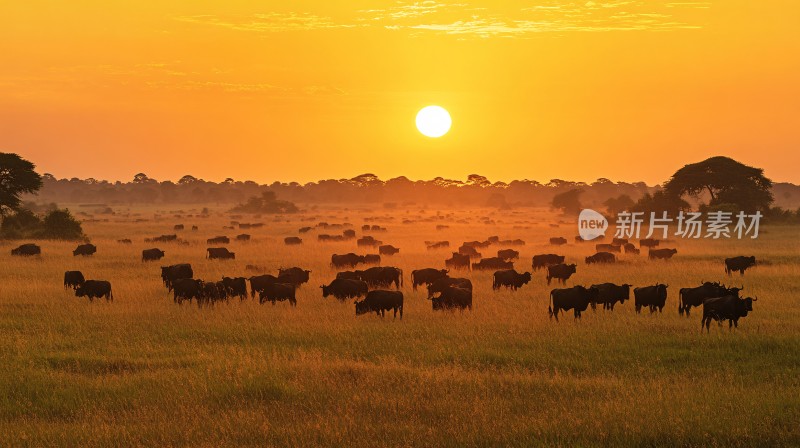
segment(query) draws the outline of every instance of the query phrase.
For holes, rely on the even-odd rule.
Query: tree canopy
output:
[[[552,202],[552,208],[559,209],[566,214],[579,214],[582,207],[579,198],[583,191],[581,188],[576,188],[554,195]]]
[[[34,193],[42,187],[42,179],[40,175],[34,171],[35,165],[16,154],[12,153],[0,153],[0,216],[4,216],[10,211],[18,211],[21,203],[21,195],[25,193]]]

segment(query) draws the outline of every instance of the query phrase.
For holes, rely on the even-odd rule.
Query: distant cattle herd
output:
[[[444,263],[446,269],[424,268],[413,270],[410,277],[413,290],[425,285],[433,311],[444,310],[473,310],[473,285],[470,279],[450,276],[451,271],[492,270],[492,288],[516,291],[532,281],[531,272],[517,272],[513,266],[520,256],[519,250],[498,248],[496,256],[484,258],[478,250],[487,251],[491,245],[524,246],[524,240],[501,240],[495,235],[486,240],[464,242]],[[375,312],[382,317],[388,311],[403,318],[403,304],[404,272],[397,267],[381,266],[382,256],[390,257],[400,252],[399,248],[366,235],[355,241],[358,247],[378,247],[378,254],[360,255],[353,253],[331,255],[330,264],[339,273],[326,285],[320,286],[323,298],[331,296],[341,301],[355,299],[356,315]],[[198,306],[206,306],[238,297],[241,301],[258,296],[259,303],[288,301],[291,306],[297,306],[296,290],[309,281],[311,271],[296,267],[278,269],[277,275],[264,274],[247,277],[224,277],[218,281],[206,281],[194,278],[194,271],[189,263],[161,266],[161,279],[176,304],[195,301]],[[679,289],[678,309],[680,316],[689,316],[693,307],[702,307],[701,328],[708,330],[711,319],[738,327],[738,320],[748,315],[756,298],[740,298],[741,287],[728,287],[719,282],[703,282],[698,286]],[[549,295],[548,315],[557,321],[560,313],[572,310],[576,320],[590,307],[613,311],[616,304],[622,304],[631,299],[631,284],[602,283],[552,289]],[[578,271],[577,263],[565,263],[566,256],[551,253],[532,256],[532,272],[544,269],[548,286],[554,279],[563,285]],[[113,299],[111,282],[103,280],[87,280],[82,272],[71,270],[64,273],[64,289],[73,289],[77,297]],[[656,284],[633,288],[634,307],[637,314],[646,308],[652,313],[663,311],[667,300],[668,284]],[[612,244],[600,243],[595,245],[595,254],[585,257],[585,265],[616,263],[616,253],[639,255],[640,249],[626,239],[614,238]],[[640,248],[647,248],[649,260],[668,260],[679,252],[673,248],[659,248],[661,241],[649,238],[639,240]],[[741,273],[757,264],[754,256],[738,256],[724,259],[725,274]],[[235,259],[235,253],[224,247],[207,247],[206,258],[214,260]],[[319,234],[318,242],[356,240],[356,231],[347,228],[339,235]],[[40,256],[42,248],[29,242],[11,250],[13,256]],[[157,261],[165,256],[165,251],[156,248],[142,250],[141,262]],[[97,251],[95,244],[79,244],[73,252],[73,256],[93,256]],[[449,241],[424,241],[428,251],[450,248]],[[150,242],[179,242],[177,235],[164,235],[144,240]],[[230,244],[230,239],[226,235],[207,239],[208,246]],[[362,232],[387,232],[386,228],[374,225],[363,225]],[[301,245],[303,240],[298,237],[285,237],[285,245]],[[550,245],[561,246],[568,243],[564,237],[549,238]],[[250,241],[250,234],[240,234],[235,239],[240,242]],[[313,227],[302,227],[298,233],[308,233]],[[131,239],[120,239],[118,243],[131,244]],[[320,225],[316,227],[335,228],[340,225]],[[183,225],[175,225],[173,230],[183,230]],[[262,269],[248,264],[247,270]],[[365,269],[354,269],[363,264]]]

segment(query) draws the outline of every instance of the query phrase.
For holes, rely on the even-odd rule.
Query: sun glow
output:
[[[447,133],[451,128],[452,122],[450,115],[443,107],[433,105],[425,107],[419,111],[416,117],[416,125],[420,133],[428,137],[435,138],[441,137]]]

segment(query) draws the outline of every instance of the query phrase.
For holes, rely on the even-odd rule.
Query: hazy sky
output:
[[[209,180],[303,181],[348,177],[371,171],[383,178],[404,175],[416,180],[482,174],[493,180],[529,179],[612,180],[661,182],[682,165],[714,155],[726,155],[765,169],[772,180],[800,182],[800,1],[469,1],[211,1],[159,0],[145,1],[25,0],[0,3],[0,151],[20,153],[54,176],[129,180],[139,171],[162,180],[190,174]],[[431,103],[448,108],[454,121],[451,133],[440,139],[423,138],[413,125],[416,111]]]

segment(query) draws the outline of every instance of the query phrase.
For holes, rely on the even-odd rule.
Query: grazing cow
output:
[[[161,275],[162,281],[169,291],[171,291],[175,282],[180,279],[189,278],[193,278],[193,270],[191,265],[187,263],[161,267]]]
[[[197,225],[193,225],[191,229],[191,230],[195,232],[199,230],[199,227]]]
[[[387,287],[394,283],[396,288],[400,288],[403,284],[403,274],[401,269],[394,267],[372,267],[362,271],[355,271],[360,273],[360,280],[365,281],[371,288]]]
[[[691,308],[700,306],[707,299],[731,295],[739,298],[739,292],[744,288],[728,288],[718,282],[705,282],[701,285],[693,288],[681,288],[679,291],[679,314],[689,317]]]
[[[70,288],[75,289],[80,286],[86,281],[81,271],[66,271],[64,275],[64,289]]]
[[[155,261],[159,260],[165,256],[165,252],[156,248],[151,249],[146,249],[142,251],[142,262],[149,261]]]
[[[437,225],[436,228],[437,232],[438,231],[449,229],[449,225]]]
[[[648,255],[649,259],[663,259],[667,260],[671,258],[675,254],[678,252],[677,249],[654,249],[650,248]]]
[[[645,239],[640,239],[639,244],[640,242],[640,247],[646,247],[651,248],[659,246],[660,242],[658,239],[647,238]]]
[[[113,301],[113,296],[110,282],[101,280],[86,280],[83,284],[78,286],[75,291],[75,295],[78,297],[82,297],[87,296],[91,302],[95,298],[105,297],[106,301]]]
[[[523,246],[525,245],[525,241],[520,239],[516,239],[512,240],[503,240],[498,242],[497,244],[502,245],[519,246]]]
[[[86,243],[88,244],[83,244],[78,246],[73,252],[73,256],[79,256],[77,255],[86,256],[90,256],[96,253],[97,249],[95,245]]]
[[[472,263],[472,270],[488,270],[509,269],[513,269],[513,261],[506,261],[500,258],[496,257],[492,257],[490,258],[486,258],[481,260],[477,263]]]
[[[613,244],[607,244],[599,243],[601,244],[596,244],[596,251],[601,252],[614,252],[621,253],[621,246]]]
[[[175,226],[174,224],[173,230],[177,231],[182,230],[185,228],[183,224],[176,224]]]
[[[493,278],[493,289],[498,289],[501,287],[506,287],[515,290],[528,283],[531,279],[531,272],[519,273],[512,269],[507,270],[499,270],[494,273]]]
[[[341,242],[346,240],[347,238],[341,235],[340,235],[319,234],[318,237],[318,241],[323,242]]]
[[[198,306],[202,306],[204,304],[213,304],[222,300],[227,300],[228,296],[227,297],[226,289],[223,282],[205,282],[202,284],[201,295],[197,300]]]
[[[230,252],[227,248],[221,247],[223,248],[207,248],[207,257],[205,258],[212,259],[223,259],[221,260],[230,259],[235,259],[235,252]]]
[[[553,245],[562,245],[567,244],[567,240],[565,238],[561,237],[554,237],[549,239],[550,244]]]
[[[445,248],[449,248],[450,244],[449,245],[449,241],[439,241],[435,242],[425,241],[426,246],[427,250],[433,250]]]
[[[614,238],[613,237],[612,242],[613,245],[624,246],[624,245],[629,243],[628,239],[624,238]]]
[[[554,265],[561,264],[564,262],[565,258],[563,255],[549,254],[542,254],[533,256],[532,263],[532,268],[534,271]]]
[[[238,296],[242,300],[246,299],[247,295],[247,291],[246,280],[244,277],[237,277],[233,278],[227,277],[222,277],[222,283],[224,287],[226,295],[229,297],[233,297]]]
[[[342,236],[345,239],[352,239],[356,237],[356,233],[355,230],[351,229],[348,229],[343,231]]]
[[[145,242],[169,242],[177,241],[177,239],[178,239],[176,234],[172,234],[170,235],[162,235],[151,239],[148,241],[146,238]]]
[[[598,289],[598,294],[596,300],[591,303],[593,309],[595,309],[597,303],[603,304],[603,309],[605,309],[613,311],[614,307],[617,302],[624,304],[630,297],[630,287],[633,286],[628,284],[618,285],[611,283],[604,283],[600,284],[595,284],[590,287]]]
[[[366,264],[375,264],[380,265],[381,263],[381,258],[379,254],[367,254],[363,256],[363,263]]]
[[[121,244],[132,244],[132,240],[127,238],[123,239],[118,239],[117,242]]]
[[[312,272],[309,270],[304,270],[298,267],[293,267],[289,268],[279,268],[279,273],[278,277],[280,283],[289,283],[299,287],[300,285],[309,281],[309,274]]]
[[[549,286],[552,279],[555,278],[563,284],[570,278],[572,274],[576,273],[576,264],[559,264],[557,265],[548,266],[547,282]]]
[[[412,287],[415,291],[418,285],[427,285],[438,279],[447,277],[449,271],[445,269],[438,270],[433,268],[423,268],[425,269],[413,270],[411,274],[412,283]]]
[[[581,313],[587,309],[590,303],[597,300],[598,290],[593,287],[588,288],[579,285],[571,288],[557,289],[553,289],[550,294],[550,300],[551,304],[548,309],[551,320],[554,316],[557,322],[559,311],[565,311],[573,310],[575,320],[581,317]]]
[[[445,277],[436,280],[429,284],[427,288],[428,292],[428,298],[432,298],[435,294],[443,292],[447,287],[457,287],[472,290],[472,284],[470,279]]]
[[[451,258],[444,261],[447,269],[465,269],[470,270],[470,256],[461,254],[454,252]]]
[[[756,260],[754,256],[738,256],[731,258],[725,258],[725,270],[726,274],[730,275],[734,272],[738,271],[743,277],[745,270],[756,265]]]
[[[254,276],[249,278],[251,289],[251,297],[254,298],[256,293],[264,290],[269,284],[279,283],[278,278],[274,276],[269,274],[264,274],[266,275]]]
[[[365,236],[357,240],[357,246],[362,247],[371,247],[380,246],[382,243],[382,241],[376,240],[371,236]]]
[[[26,256],[41,255],[41,249],[38,245],[31,243],[21,245],[16,248],[11,250],[11,256]]]
[[[173,284],[173,300],[175,303],[182,304],[183,300],[190,300],[195,299],[199,301],[202,300],[203,292],[203,282],[200,280],[189,278],[177,279]]]
[[[466,244],[459,247],[458,252],[459,254],[468,256],[474,258],[481,258],[481,254],[477,251],[475,247]]]
[[[218,236],[213,238],[207,239],[207,244],[211,245],[216,244],[228,244],[230,243],[230,239],[226,236]]]
[[[385,315],[385,311],[394,310],[394,317],[396,318],[399,310],[401,320],[403,316],[403,293],[399,291],[375,290],[368,293],[364,300],[355,302],[355,310],[357,316],[371,312],[374,312],[382,317]]]
[[[306,233],[312,230],[312,227],[303,227],[298,230],[299,233]]]
[[[350,298],[366,296],[368,292],[368,284],[362,280],[338,278],[332,281],[328,286],[324,285],[320,286],[322,290],[322,294],[324,298],[333,295],[337,299],[342,301]]]
[[[390,256],[399,253],[400,249],[395,247],[391,245],[381,245],[379,248],[379,254],[381,255],[385,255]]]
[[[614,254],[607,252],[599,252],[591,256],[585,258],[586,264],[601,263],[613,263],[617,260]]]
[[[365,262],[363,256],[360,256],[353,253],[343,254],[344,255],[333,254],[331,257],[331,267],[338,268],[355,267],[357,264]]]
[[[434,311],[441,310],[467,309],[472,310],[473,294],[472,290],[470,289],[454,287],[447,287],[438,295],[440,296],[429,298],[432,302],[432,308]]]
[[[471,242],[466,242],[462,245],[463,247],[484,248],[488,248],[492,243],[488,241],[469,241]]]
[[[498,244],[500,241],[500,237],[498,236],[491,236],[487,238],[487,241],[492,244]]]
[[[298,237],[285,237],[284,240],[285,245],[298,245],[302,244],[302,239]]]
[[[235,237],[236,241],[245,242],[250,241],[251,239],[251,235],[249,234],[240,234]]]
[[[649,307],[651,314],[657,309],[662,313],[667,297],[667,291],[668,285],[660,284],[655,284],[657,285],[636,288],[634,289],[635,303],[635,309],[637,314],[640,313],[642,307]]]
[[[732,295],[727,296],[707,299],[703,302],[703,316],[701,322],[701,331],[704,325],[708,333],[710,330],[710,322],[712,319],[721,323],[724,319],[729,321],[729,329],[733,327],[738,328],[738,320],[743,317],[747,316],[749,312],[753,311],[752,303],[758,298],[750,298],[742,299]]]
[[[515,250],[511,249],[502,249],[497,251],[497,257],[504,260],[515,260],[519,259],[519,252]]]
[[[640,249],[636,248],[634,244],[630,243],[624,243],[623,248],[625,253],[631,253],[637,255],[641,254],[640,253]]]
[[[291,306],[296,306],[297,303],[295,295],[295,289],[294,285],[285,283],[271,283],[259,291],[259,303],[262,304],[269,300],[274,306],[277,301],[288,300]]]

